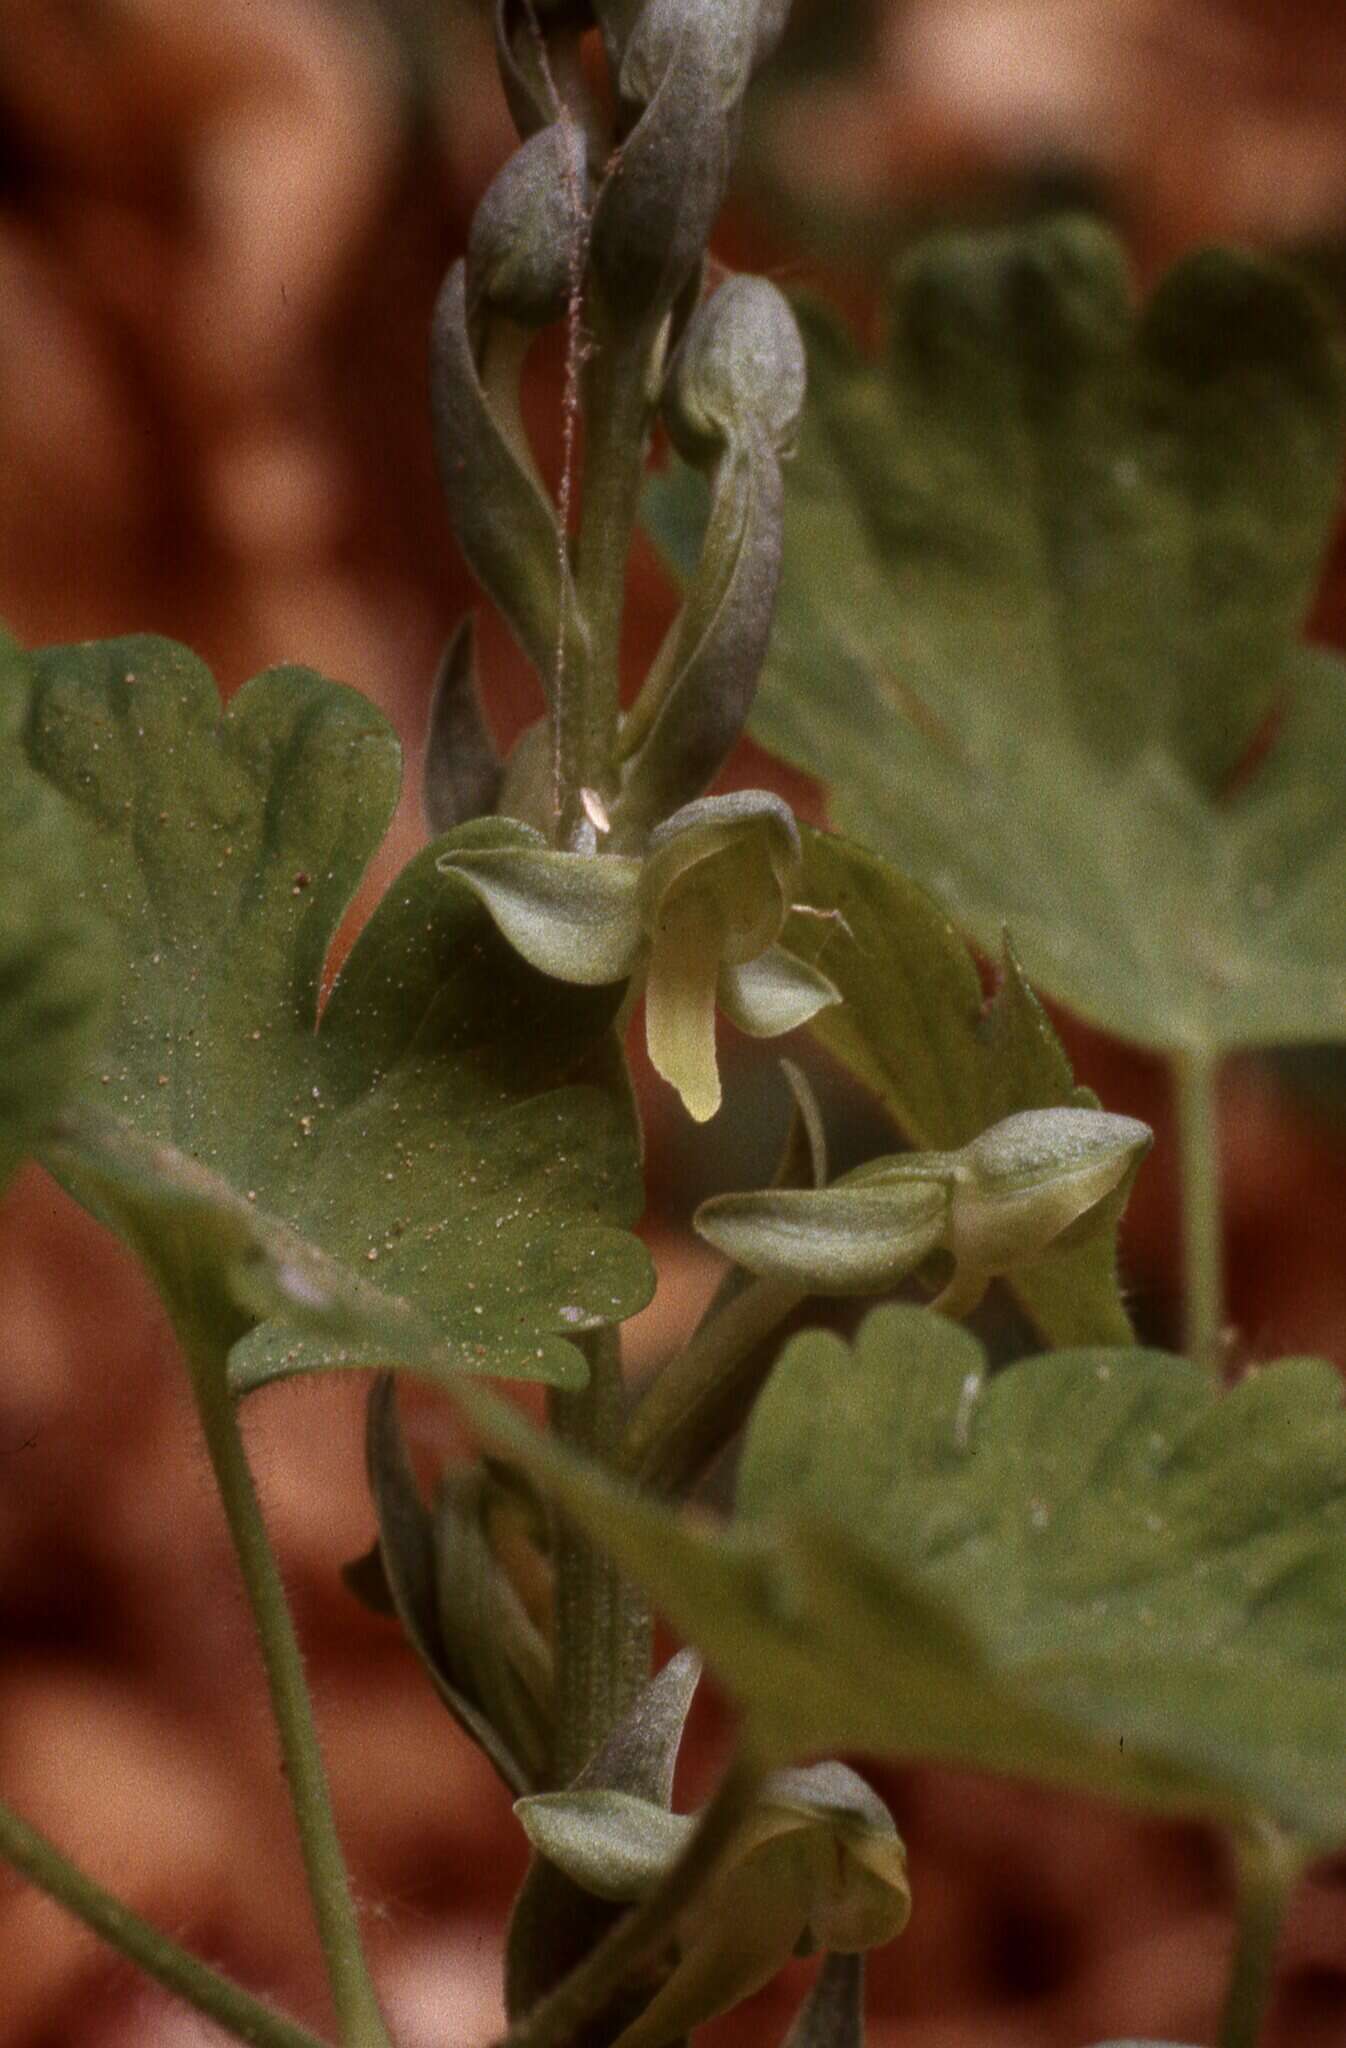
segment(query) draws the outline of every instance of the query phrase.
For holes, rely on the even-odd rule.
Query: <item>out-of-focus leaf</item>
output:
[[[534,974],[503,943],[470,893],[437,873],[442,840],[403,871],[359,937],[318,1020],[319,989],[336,925],[385,827],[399,786],[399,750],[382,714],[355,693],[302,670],[275,670],[246,685],[223,714],[209,672],[181,647],[140,638],[48,651],[36,659],[28,757],[78,814],[88,875],[84,896],[114,925],[123,975],[93,1093],[145,1140],[170,1146],[228,1186],[234,1197],[397,1298],[432,1329],[441,1367],[581,1384],[584,1362],[566,1336],[623,1317],[648,1297],[648,1258],[626,1229],[640,1202],[633,1117],[609,1027],[613,997],[574,990]],[[310,1367],[393,1362],[402,1355],[353,1327],[348,1341],[302,1334],[257,1312],[230,1362],[239,1389]],[[489,820],[461,829],[461,844],[510,842],[513,828]],[[189,1272],[193,1247],[164,1246]]]
[[[939,1759],[1077,1786],[1160,1811],[1211,1815],[1237,1825],[1262,1815],[1311,1848],[1346,1841],[1346,1798],[1339,1763],[1346,1736],[1346,1421],[1338,1376],[1321,1361],[1285,1360],[1222,1394],[1200,1369],[1163,1353],[1069,1350],[1029,1360],[987,1381],[981,1349],[962,1328],[920,1310],[885,1308],[869,1317],[854,1348],[820,1332],[789,1344],[753,1415],[743,1461],[738,1519],[727,1533],[635,1497],[534,1439],[512,1446],[576,1519],[619,1557],[746,1705],[759,1747],[775,1759],[835,1748]]]
[[[29,704],[30,672],[26,656],[0,631],[0,1187],[81,1079],[93,1052],[112,962],[105,923],[81,897],[83,879],[77,831],[63,804],[28,767],[22,748],[22,730]]]
[[[988,951],[1007,922],[1032,982],[1106,1028],[1148,1046],[1203,1049],[1340,1035],[1346,1025],[1346,791],[1334,767],[1346,750],[1346,683],[1340,663],[1298,640],[1339,493],[1344,380],[1329,323],[1298,283],[1262,260],[1217,249],[1184,260],[1136,316],[1119,248],[1101,229],[1076,219],[985,236],[939,236],[910,255],[898,274],[886,353],[869,363],[827,319],[809,318],[810,401],[787,487],[787,539],[776,631],[753,721],[757,737],[828,784],[833,819],[927,885]],[[1237,774],[1275,715],[1266,757]],[[671,484],[664,489],[662,524],[678,524]]]

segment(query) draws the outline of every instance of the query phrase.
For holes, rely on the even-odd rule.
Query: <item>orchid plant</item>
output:
[[[212,678],[187,650],[147,637],[26,652],[5,642],[0,670],[0,1168],[31,1152],[146,1264],[169,1309],[256,1622],[342,2048],[392,2048],[336,1833],[302,1660],[236,1422],[251,1390],[306,1371],[373,1370],[366,1425],[373,1545],[344,1568],[350,1593],[389,1617],[460,1733],[491,1760],[532,1850],[505,1941],[506,2048],[673,2048],[806,1953],[822,1958],[788,2048],[862,2048],[864,1953],[900,1935],[921,1895],[893,1814],[842,1753],[974,1765],[1208,1821],[1229,1839],[1240,1904],[1219,2048],[1255,2048],[1268,2002],[1279,1918],[1305,1864],[1346,1844],[1346,1419],[1332,1368],[1293,1358],[1225,1383],[1213,1073],[1230,1046],[1338,1034],[1346,1011],[1346,691],[1338,662],[1298,641],[1338,483],[1346,392],[1332,328],[1298,282],[1258,259],[1210,251],[1179,267],[1138,315],[1116,246],[1084,221],[932,241],[901,269],[884,358],[868,362],[831,318],[707,260],[751,78],[783,33],[787,0],[495,0],[495,50],[520,145],[485,195],[435,310],[433,431],[461,549],[536,670],[543,709],[502,761],[482,709],[471,623],[451,635],[430,702],[422,787],[429,834],[321,996],[335,928],[392,815],[401,750],[378,709],[303,668],[269,670],[222,707]],[[695,1121],[721,1108],[716,1019],[781,1046],[793,1117],[773,1183],[716,1194],[691,1219],[726,1268],[697,1330],[644,1385],[626,1384],[620,1327],[649,1300],[640,1120],[625,1053],[639,1001],[651,1065]],[[1178,1095],[1190,1301],[1185,1356],[1138,1346],[1118,1279],[1117,1227],[1152,1134],[1078,1086],[1028,975],[1069,1006],[1170,1057]],[[3,1806],[0,1855],[229,2033],[265,2048],[317,2048],[318,2037],[136,1917]],[[630,703],[618,688],[628,553],[643,518],[681,581],[681,609]],[[674,1766],[703,1658],[738,1705],[736,1750],[701,1811],[674,1810]],[[756,733],[822,777],[847,839],[801,823],[773,791],[712,789],[751,716]],[[567,339],[567,457],[559,494],[541,476],[518,399],[532,338],[555,323]],[[800,1056],[810,1046],[849,1072],[893,1130],[840,1176]],[[397,1376],[431,1382],[480,1442],[423,1488],[398,1420]],[[993,1370],[968,1317],[1008,1294],[1030,1353]],[[485,1376],[545,1386],[546,1429],[482,1384]],[[732,1515],[691,1499],[735,1449]],[[829,1301],[885,1297],[840,1336]],[[656,1611],[688,1646],[653,1669]],[[1001,962],[990,1001],[970,941]]]

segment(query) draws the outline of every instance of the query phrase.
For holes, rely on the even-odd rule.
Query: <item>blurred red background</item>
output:
[[[436,492],[426,415],[425,338],[433,295],[483,188],[512,145],[480,7],[441,0],[0,0],[0,615],[32,642],[154,629],[190,641],[229,689],[268,663],[299,658],[385,704],[416,760],[431,670],[448,626],[474,598]],[[155,1301],[118,1249],[34,1171],[4,1199],[0,1299],[0,1780],[5,1795],[142,1911],[322,2027],[324,1993],[249,1627],[183,1385]],[[1128,236],[1142,279],[1197,238],[1225,236],[1295,250],[1332,290],[1346,273],[1346,19],[1325,0],[797,0],[791,38],[754,101],[740,183],[717,246],[724,260],[831,290],[863,322],[889,254],[934,218],[989,219],[1066,199],[1101,205]],[[1104,1808],[943,1773],[880,1774],[910,1845],[917,1904],[910,1932],[872,1968],[875,2048],[1075,2048],[1111,2033],[1209,2039],[1229,1934],[1229,1884],[1218,1846],[1197,1831],[1131,1824]],[[372,1533],[361,1468],[361,1388],[330,1385],[273,1391],[248,1410],[249,1439],[295,1603],[375,1962],[405,2048],[472,2048],[497,2022],[500,1929],[524,1860],[500,1787],[447,1721],[392,1629],[355,1607],[336,1574]],[[1271,1064],[1244,1063],[1227,1076],[1225,1150],[1235,1357],[1309,1349],[1346,1362],[1345,1127]],[[212,2039],[29,1890],[0,1875],[0,2048],[114,2048]],[[1163,1082],[1152,1064],[1065,1023],[1081,1079],[1161,1131],[1126,1228],[1125,1266],[1145,1334],[1173,1338],[1175,1194]],[[655,1106],[653,1238],[665,1279],[631,1346],[636,1367],[656,1361],[690,1322],[713,1276],[676,1232],[730,1140],[692,1144]],[[1324,1869],[1303,1890],[1286,1941],[1271,2043],[1319,2048],[1346,2040],[1346,1874]],[[487,619],[482,652],[493,717],[507,737],[532,710],[531,683],[504,633]],[[634,564],[633,667],[653,646],[670,597],[645,552]],[[722,2043],[780,2039],[796,1982],[718,2030]],[[422,827],[408,800],[363,899],[415,849]],[[1314,631],[1340,637],[1346,589],[1332,565]],[[544,433],[555,418],[555,364],[542,352],[533,409]],[[712,1702],[699,1721],[702,1756],[720,1720]]]

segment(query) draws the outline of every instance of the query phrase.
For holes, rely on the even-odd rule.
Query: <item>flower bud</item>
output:
[[[637,8],[626,0],[596,0],[623,99],[643,106],[652,98],[682,42],[694,41],[701,70],[711,84],[721,110],[730,114],[741,102],[753,71],[772,53],[784,29],[791,0],[646,0]]]
[[[577,246],[586,232],[588,181],[585,139],[579,124],[563,111],[561,117],[530,137],[505,163],[479,204],[470,232],[467,259],[467,300],[470,319],[483,310],[506,317],[529,329],[540,328],[565,314],[572,288]]]
[[[561,109],[544,39],[563,35],[575,39],[594,23],[592,0],[495,0],[495,35],[497,62],[508,107],[520,136],[525,138],[556,120]]]
[[[1033,1262],[1049,1250],[1072,1241],[1070,1232],[1093,1223],[1099,1206],[1112,1194],[1124,1195],[1153,1137],[1148,1127],[1137,1120],[1096,1110],[1059,1107],[1018,1113],[993,1126],[956,1155],[947,1244],[958,1266],[993,1276]]]
[[[700,466],[728,442],[761,434],[778,455],[792,447],[804,401],[806,368],[804,348],[795,317],[783,295],[766,279],[740,274],[729,279],[695,312],[679,348],[665,387],[662,415],[676,449],[689,461]]]
[[[591,264],[610,303],[625,322],[655,324],[671,308],[702,256],[727,186],[731,153],[730,125],[717,100],[714,83],[700,58],[697,37],[690,32],[678,40],[643,113],[619,147],[595,202],[590,239]]]

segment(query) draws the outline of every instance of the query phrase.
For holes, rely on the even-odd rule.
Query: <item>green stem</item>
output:
[[[1225,1316],[1220,1169],[1216,1086],[1219,1056],[1204,1050],[1178,1050],[1170,1059],[1176,1102],[1181,1170],[1181,1195],[1184,1256],[1184,1342],[1188,1356],[1216,1371],[1223,1361]]]
[[[559,1787],[570,1782],[620,1719],[649,1675],[651,1626],[647,1602],[609,1557],[564,1518],[558,1518],[554,1541],[555,1615],[554,1625],[556,1726],[552,1778]],[[605,1466],[615,1463],[621,1441],[624,1411],[620,1340],[617,1330],[604,1330],[586,1341],[584,1348],[590,1364],[590,1384],[578,1394],[553,1390],[549,1397],[549,1421],[558,1438]]]
[[[699,1895],[753,1803],[761,1773],[744,1759],[737,1759],[708,1804],[684,1852],[651,1893],[618,1921],[568,1977],[510,2029],[497,2048],[571,2048],[585,2024],[600,2014],[635,1973],[670,1943],[678,1919]]]
[[[590,638],[586,675],[567,677],[567,701],[556,708],[561,844],[571,844],[583,813],[578,791],[587,786],[609,801],[616,793],[620,689],[620,649],[628,558],[639,506],[650,414],[648,375],[655,335],[643,327],[629,333],[605,305],[600,290],[593,286],[587,303],[589,330],[583,394],[585,441],[581,522],[576,552],[576,599]]]
[[[622,1469],[641,1486],[667,1495],[687,1490],[742,1424],[771,1367],[774,1355],[766,1341],[806,1297],[807,1291],[785,1280],[761,1278],[749,1282],[708,1317],[689,1344],[653,1381],[631,1417],[622,1452]]]
[[[221,1360],[209,1356],[193,1361],[193,1385],[207,1446],[259,1635],[273,1713],[344,2048],[391,2048],[364,1957],[349,1881],[336,1830],[301,1655],[276,1561],[266,1532]]]
[[[326,2048],[320,2038],[275,2011],[175,1943],[72,1864],[53,1844],[0,1802],[0,1857],[153,1979],[253,2048]]]
[[[1237,1843],[1238,1917],[1233,1963],[1219,2033],[1219,2048],[1257,2048],[1274,1981],[1275,1955],[1284,1915],[1303,1863],[1300,1850],[1282,1832],[1266,1823],[1241,1835]]]

